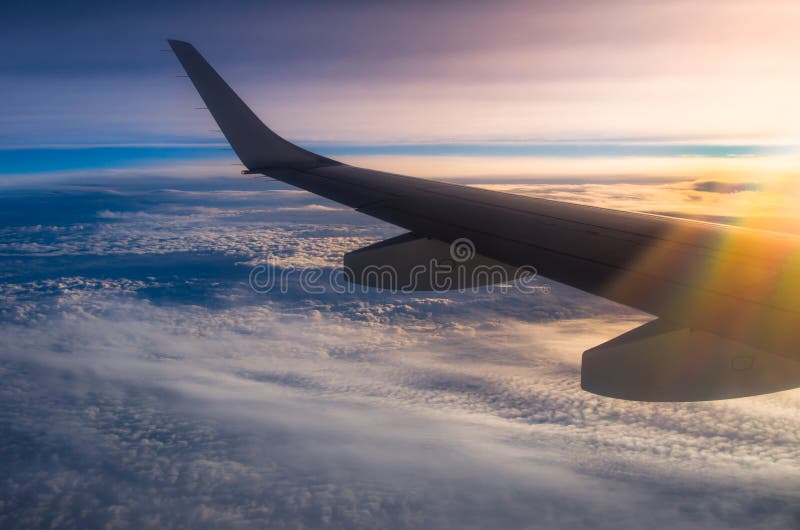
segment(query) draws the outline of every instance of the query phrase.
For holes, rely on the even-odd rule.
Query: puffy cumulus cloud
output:
[[[323,204],[307,193],[279,185],[270,189],[235,189],[251,182],[232,179],[234,189],[195,189],[174,181],[150,181],[156,189],[131,190],[125,184],[94,190],[83,187],[63,189],[59,197],[53,197],[50,191],[31,191],[26,200],[32,203],[40,202],[50,210],[36,217],[37,225],[22,224],[30,218],[23,212],[8,211],[9,223],[0,229],[0,255],[24,259],[41,258],[196,253],[212,253],[252,260],[272,255],[279,259],[289,256],[298,256],[290,263],[295,266],[338,265],[344,252],[372,242],[382,234],[395,235],[398,229],[373,221],[365,223],[363,216],[327,202]],[[182,186],[178,188],[158,188],[165,184]]]
[[[273,250],[287,267],[314,264],[331,276],[344,251],[397,232],[303,193],[284,190],[253,193],[242,183],[170,182],[156,192],[137,185],[77,189],[21,194],[23,214],[5,209],[0,290],[0,522],[3,527],[236,527],[240,528],[407,527],[625,527],[726,528],[733,526],[785,527],[797,524],[800,392],[795,391],[720,403],[648,404],[617,401],[583,393],[578,386],[580,352],[644,322],[648,317],[553,283],[550,293],[487,292],[447,294],[307,293],[293,280],[284,292],[255,293],[246,286],[247,263]],[[582,195],[582,189],[565,187],[561,192]]]
[[[668,526],[724,527],[736,522],[788,525],[796,515],[798,440],[791,427],[797,420],[797,392],[735,402],[687,405],[654,405],[619,402],[581,393],[577,384],[579,350],[635,325],[641,318],[618,310],[614,315],[553,322],[532,317],[512,319],[499,310],[501,295],[484,295],[481,302],[453,299],[446,304],[422,298],[347,300],[336,303],[288,298],[214,309],[195,306],[158,306],[135,294],[142,286],[123,282],[108,292],[92,281],[65,280],[60,286],[37,286],[48,293],[35,303],[42,319],[7,321],[1,326],[4,442],[3,520],[7,523],[76,526],[88,524],[313,527],[324,525],[406,527],[583,526],[593,521],[607,527],[631,527],[650,517]],[[585,300],[569,290],[558,289],[539,305],[584,305]],[[381,319],[363,318],[364,313],[381,315]]]

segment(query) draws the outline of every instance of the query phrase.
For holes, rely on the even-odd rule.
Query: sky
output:
[[[795,29],[800,12],[796,2],[572,1],[556,2],[417,2],[252,2],[90,3],[13,2],[6,6],[0,25],[5,43],[0,53],[3,100],[1,147],[126,145],[225,144],[201,104],[172,54],[164,51],[166,37],[192,41],[269,124],[282,135],[338,156],[373,160],[373,165],[415,170],[429,177],[442,169],[428,167],[431,154],[470,159],[500,158],[499,173],[536,173],[542,157],[564,161],[557,174],[602,175],[636,172],[647,175],[665,159],[672,161],[671,176],[714,172],[705,158],[752,157],[763,163],[762,171],[773,176],[789,171],[800,137],[800,113],[794,103],[800,80],[795,58],[800,40]],[[5,173],[50,169],[35,152],[26,168],[23,154],[4,154]],[[722,164],[723,175],[738,178],[743,170]],[[575,167],[574,160],[592,157],[591,168]],[[617,164],[622,156],[632,167]]]
[[[800,391],[709,403],[659,404],[624,402],[580,390],[580,353],[653,318],[540,277],[534,293],[309,293],[294,276],[285,292],[255,292],[247,281],[253,269],[267,261],[283,272],[313,267],[327,280],[338,277],[344,253],[399,234],[399,229],[278,182],[239,175],[240,167],[171,53],[164,52],[167,37],[192,41],[274,131],[347,163],[532,196],[800,233],[797,177],[800,113],[796,104],[799,7],[796,2],[566,1],[532,2],[147,2],[5,2],[0,20],[0,318],[0,528],[642,528],[795,528],[800,522]]]

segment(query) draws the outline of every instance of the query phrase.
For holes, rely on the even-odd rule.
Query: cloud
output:
[[[115,521],[123,525],[230,524],[284,526],[352,525],[481,527],[487,518],[507,526],[580,526],[589,520],[606,521],[609,527],[634,527],[645,513],[667,521],[721,528],[737,518],[770,524],[791,521],[797,451],[784,427],[797,419],[797,392],[730,403],[668,406],[626,403],[583,394],[577,387],[577,349],[635,324],[623,313],[612,323],[592,317],[565,322],[515,321],[496,311],[502,301],[454,301],[456,310],[424,300],[317,303],[291,298],[214,310],[199,307],[155,306],[135,295],[142,285],[102,286],[68,280],[34,302],[44,320],[0,326],[7,423],[11,423],[7,456],[16,480],[3,486],[6,505],[14,516],[62,520],[66,526]],[[63,512],[61,503],[89,507],[99,502],[112,509]],[[748,513],[754,502],[766,503],[770,513]],[[30,453],[57,455],[49,461],[30,460]],[[33,443],[17,437],[39,432]],[[568,304],[569,296],[544,305]],[[361,318],[364,313],[383,316],[377,320]],[[159,490],[159,505],[147,491]]]
[[[639,528],[643,519],[663,527],[726,528],[732,526],[786,527],[796,524],[800,450],[794,427],[800,410],[799,391],[718,403],[648,404],[617,401],[581,392],[578,384],[580,352],[646,321],[649,317],[557,284],[546,293],[360,294],[307,294],[293,281],[285,293],[258,294],[247,288],[247,262],[274,251],[284,267],[314,265],[333,275],[343,252],[396,233],[396,229],[346,210],[329,208],[312,195],[280,188],[268,192],[247,179],[158,179],[151,176],[15,192],[16,201],[0,211],[3,220],[0,295],[0,518],[1,526],[318,528],[322,527],[577,527]],[[635,201],[645,188],[616,184],[524,184],[521,191]]]
[[[745,191],[759,191],[764,188],[763,184],[752,182],[732,182],[710,181],[699,181],[694,184],[693,189],[704,192],[717,193],[737,193]]]

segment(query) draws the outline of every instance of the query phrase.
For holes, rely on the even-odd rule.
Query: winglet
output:
[[[257,172],[271,168],[309,169],[316,167],[338,164],[334,161],[313,153],[289,142],[276,134],[261,121],[192,45],[187,42],[169,39],[169,44],[226,138],[242,162],[250,171]]]

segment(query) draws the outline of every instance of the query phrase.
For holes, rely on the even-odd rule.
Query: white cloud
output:
[[[257,295],[248,289],[234,261],[258,260],[264,252],[275,251],[284,265],[336,267],[345,251],[397,232],[349,211],[329,208],[305,192],[251,193],[227,187],[220,193],[207,185],[187,189],[171,186],[157,192],[121,186],[107,191],[73,190],[77,197],[92,196],[91,207],[56,223],[43,208],[29,224],[4,229],[0,310],[0,460],[5,472],[0,480],[0,522],[3,526],[240,527],[578,527],[639,528],[644,520],[663,527],[791,526],[797,518],[799,391],[718,403],[650,404],[617,401],[584,393],[578,386],[580,352],[646,321],[647,317],[556,284],[550,294],[306,295],[293,283],[286,294]],[[235,256],[208,275],[194,256],[221,256]],[[586,188],[549,186],[548,192],[582,195]],[[164,255],[167,251],[183,253],[173,268]],[[620,194],[619,187],[588,189],[592,193]],[[621,201],[644,190],[624,186]]]
[[[141,487],[167,488],[169,503],[209,495],[206,524],[226,522],[232,506],[219,491],[228,487],[248,501],[236,517],[282,525],[292,521],[315,527],[324,511],[338,524],[394,523],[413,516],[421,527],[450,519],[468,527],[475,517],[490,517],[516,527],[543,510],[547,521],[571,526],[601,515],[610,527],[632,526],[647,513],[668,522],[721,528],[737,515],[749,521],[786,522],[794,515],[787,503],[800,480],[794,464],[800,456],[795,437],[785,428],[798,420],[798,392],[730,402],[680,405],[626,403],[585,394],[577,387],[579,351],[635,325],[639,317],[622,312],[608,319],[592,317],[562,322],[510,319],[498,311],[504,301],[497,295],[478,301],[457,298],[446,305],[422,298],[325,302],[286,298],[216,310],[184,305],[157,306],[134,295],[142,283],[66,279],[56,284],[20,287],[16,291],[50,293],[33,302],[44,320],[0,326],[4,375],[14,386],[38,381],[42,388],[29,396],[15,392],[18,408],[12,419],[33,429],[40,418],[30,416],[37,394],[48,392],[42,411],[53,422],[41,442],[101,454],[117,462],[96,476],[73,479],[65,494],[101,484],[116,466],[133,474],[114,494],[146,506]],[[560,288],[551,299],[527,301],[542,306],[587,304],[588,300]],[[762,497],[778,506],[771,515],[747,513],[747,502]],[[180,504],[182,517],[199,517],[197,510]],[[671,490],[677,504],[662,503],[664,490]],[[698,520],[681,513],[680,509],[695,510]],[[71,461],[60,464],[68,469],[85,465]],[[557,505],[569,512],[547,512]]]

